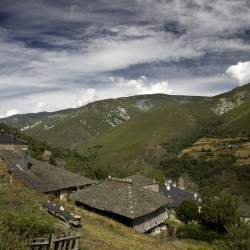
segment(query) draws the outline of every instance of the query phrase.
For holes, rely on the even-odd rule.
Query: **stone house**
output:
[[[159,192],[159,183],[154,180],[144,176],[140,175],[136,174],[138,175],[135,175],[129,176],[123,179],[124,180],[130,181],[133,184],[131,185],[147,188],[145,189],[151,190],[157,192]]]
[[[173,201],[168,204],[168,208],[174,211],[175,211],[178,206],[185,200],[190,200],[199,202],[201,201],[200,197],[196,194],[193,194],[181,189],[174,184],[170,183],[171,182],[166,182],[165,185],[160,185],[159,188],[159,192],[172,200]]]
[[[21,152],[9,151],[0,151],[0,176],[13,185],[46,194],[51,194],[61,199],[65,199],[69,193],[85,187],[97,183],[90,179],[51,165],[47,163],[34,159],[29,157],[27,148]]]
[[[27,147],[28,143],[18,138],[17,137],[15,132],[7,133],[5,133],[3,129],[2,129],[0,133],[0,150],[17,151],[21,152],[22,150],[22,148]]]
[[[75,192],[68,197],[75,202],[76,205],[118,221],[140,232],[146,232],[164,222],[167,218],[166,207],[171,200],[159,193],[154,192],[141,187],[132,185],[131,183],[123,180],[109,180],[104,182]]]

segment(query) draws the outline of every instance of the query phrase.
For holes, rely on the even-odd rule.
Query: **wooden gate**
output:
[[[33,238],[35,239],[28,240],[26,245],[30,247],[30,249],[35,250],[45,250],[49,249],[49,245],[50,245],[49,239],[45,238]]]
[[[28,241],[27,242],[27,246],[32,250],[50,250],[48,249],[55,250],[78,250],[79,248],[79,243],[80,233],[77,231],[69,231],[64,233],[56,234],[52,234],[51,238],[50,239],[44,238],[35,238]]]
[[[80,235],[78,231],[70,231],[68,232],[63,233],[59,234],[53,234],[51,238],[50,244],[50,248],[54,250],[78,250],[79,245],[79,241]]]

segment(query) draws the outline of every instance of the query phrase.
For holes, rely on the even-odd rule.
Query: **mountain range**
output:
[[[137,172],[142,172],[146,173],[152,171],[168,152],[162,145],[175,138],[186,137],[206,126],[206,133],[217,131],[212,134],[220,137],[245,136],[250,135],[250,83],[241,87],[236,88],[226,93],[212,97],[180,96],[159,94],[134,96],[115,99],[110,99],[93,102],[79,108],[63,110],[55,112],[46,112],[14,115],[0,120],[8,125],[19,129],[24,133],[50,144],[72,149],[86,156],[93,156],[93,163],[118,169],[126,173]],[[206,135],[202,133],[198,135],[197,140]]]
[[[19,114],[9,117],[0,120],[10,126],[18,128],[26,134],[59,146],[68,147],[72,145],[83,141],[87,139],[100,134],[109,129],[111,129],[139,115],[150,111],[154,111],[167,106],[180,106],[186,103],[197,102],[202,102],[207,99],[206,97],[171,96],[160,94],[156,94],[154,95],[150,95],[134,96],[126,98],[111,99],[98,101],[79,108],[63,110],[55,112],[47,112],[24,114]]]

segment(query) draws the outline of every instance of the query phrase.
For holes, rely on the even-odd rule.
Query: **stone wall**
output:
[[[24,183],[13,171],[9,166],[4,160],[4,159],[0,157],[0,178],[2,178],[6,181],[8,182],[12,185],[16,187],[27,189],[29,188],[24,184]]]
[[[147,189],[155,192],[159,192],[159,184],[156,183],[154,184],[143,186],[143,187]]]
[[[21,152],[23,148],[27,148],[27,145],[23,145],[7,144],[0,144],[0,152],[1,150],[4,151],[10,151]]]
[[[6,174],[8,167],[8,166],[2,158],[0,156],[0,177],[2,177],[3,178]]]

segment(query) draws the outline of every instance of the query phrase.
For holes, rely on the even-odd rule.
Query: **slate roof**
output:
[[[153,180],[147,177],[140,175],[131,175],[133,176],[129,176],[123,179],[124,180],[131,180],[133,185],[138,186],[144,186],[156,184]]]
[[[114,213],[129,218],[133,219],[153,212],[157,210],[162,207],[166,206],[171,200],[164,196],[160,194],[146,189],[141,187],[134,186],[127,182],[115,181],[106,181],[102,183],[75,192],[68,197],[73,200],[93,208],[103,211]]]
[[[61,206],[54,203],[50,201],[44,201],[42,204],[42,206],[52,211],[53,211],[62,216],[66,219],[71,220],[75,220],[76,218],[73,213],[70,212],[66,210]]]
[[[24,141],[16,137],[14,133],[10,134],[7,134],[3,132],[0,132],[0,144],[12,144],[17,145],[15,144],[22,145],[27,145],[27,142]]]
[[[0,155],[6,162],[10,167],[15,174],[24,182],[29,189],[44,193],[65,189],[84,186],[89,185],[96,183],[96,182],[90,179],[51,165],[47,163],[39,161],[30,157],[28,161],[29,163],[29,167],[27,171],[22,171],[17,165],[21,159],[21,154],[16,153],[11,151],[0,151]]]
[[[199,197],[198,197],[195,199],[193,194],[190,193],[172,185],[171,183],[170,186],[170,190],[167,190],[166,185],[160,185],[159,188],[159,192],[163,194],[167,197],[168,197],[173,200],[173,202],[168,204],[168,207],[174,209],[182,203],[182,201],[187,200],[197,200],[198,202]]]

